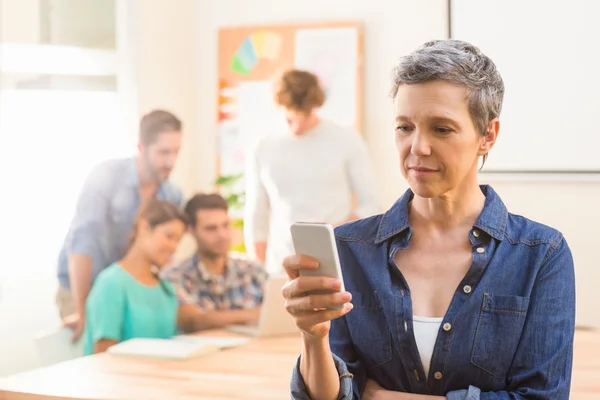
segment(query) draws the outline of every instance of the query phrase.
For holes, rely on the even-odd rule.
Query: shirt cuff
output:
[[[479,388],[473,386],[469,386],[468,390],[460,390],[449,392],[446,396],[447,400],[480,400],[480,394],[481,392]]]
[[[349,372],[347,367],[343,360],[342,360],[333,353],[334,363],[340,378],[340,391],[336,400],[353,400],[353,386],[352,382],[353,375]],[[306,389],[305,383],[300,372],[300,357],[298,357],[297,362],[292,374],[291,385],[291,396],[292,400],[311,400]]]
[[[96,250],[96,242],[92,235],[86,234],[74,234],[69,247],[69,253],[88,256],[93,258],[94,254]]]

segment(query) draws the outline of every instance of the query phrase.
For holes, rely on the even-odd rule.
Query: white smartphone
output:
[[[345,291],[343,280],[340,261],[335,239],[333,228],[330,224],[318,223],[307,223],[299,222],[293,224],[290,228],[295,254],[310,256],[316,259],[319,263],[319,268],[312,270],[308,270],[304,269],[300,270],[300,276],[323,276],[337,278],[341,283],[341,291]],[[333,290],[314,291],[310,294],[324,294],[336,292]],[[343,305],[330,307],[336,309],[342,309]]]

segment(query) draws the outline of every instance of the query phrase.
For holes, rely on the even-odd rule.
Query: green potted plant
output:
[[[239,174],[223,175],[217,177],[214,182],[222,196],[224,197],[228,204],[231,215],[239,215],[244,206],[245,192],[238,187],[244,174],[240,173]],[[232,251],[242,252],[246,252],[243,239],[243,218],[239,217],[232,217],[232,227],[234,231],[236,239],[232,247]]]

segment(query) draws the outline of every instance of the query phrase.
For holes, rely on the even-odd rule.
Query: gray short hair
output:
[[[500,116],[504,93],[504,83],[493,61],[472,44],[457,40],[434,40],[426,43],[410,54],[401,58],[393,71],[393,83],[391,93],[392,97],[395,97],[401,84],[413,84],[436,80],[442,80],[466,86],[468,93],[467,97],[469,112],[476,128],[481,135],[485,135],[489,121]]]

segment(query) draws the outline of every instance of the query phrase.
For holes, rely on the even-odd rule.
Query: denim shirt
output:
[[[397,201],[387,213],[339,226],[335,231],[345,287],[352,295],[353,311],[331,322],[330,343],[340,378],[339,399],[360,399],[367,379],[371,378],[387,390],[429,395],[445,396],[450,400],[475,399],[544,399],[561,400],[569,398],[571,377],[575,318],[575,288],[573,259],[568,245],[560,232],[517,215],[510,214],[497,194],[488,186],[481,186],[486,198],[484,208],[469,235],[472,246],[472,264],[455,292],[439,330],[431,360],[429,376],[425,376],[413,332],[411,292],[399,270],[393,262],[394,254],[408,246],[412,233],[408,217],[409,203],[413,196],[410,190]],[[292,399],[309,399],[299,368],[299,358],[292,376],[291,389]]]
[[[140,205],[139,180],[135,158],[127,158],[107,161],[95,167],[88,177],[82,188],[73,219],[59,255],[58,266],[58,277],[60,285],[69,290],[68,258],[69,254],[81,254],[91,257],[93,263],[92,272],[93,280],[105,268],[118,260],[124,255],[137,211]],[[169,181],[163,181],[159,187],[156,194],[157,199],[170,202],[178,206],[182,206],[183,196],[181,190]]]

